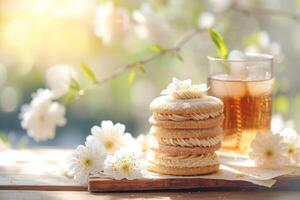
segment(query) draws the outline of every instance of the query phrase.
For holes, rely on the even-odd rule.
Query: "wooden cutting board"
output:
[[[266,189],[266,187],[256,185],[249,182],[243,181],[233,181],[212,179],[194,178],[179,178],[157,179],[149,179],[127,180],[114,180],[106,178],[99,178],[93,177],[89,179],[88,188],[89,192],[101,192],[124,191],[143,191],[166,190],[188,189],[211,190],[221,190],[228,189],[232,190],[251,189]],[[300,176],[283,176],[276,179],[277,181],[271,189],[285,189],[300,190]]]

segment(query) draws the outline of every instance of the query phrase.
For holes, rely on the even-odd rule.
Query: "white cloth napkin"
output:
[[[220,170],[216,173],[211,174],[207,175],[195,176],[178,176],[162,175],[155,173],[149,172],[145,172],[144,177],[147,178],[194,178],[213,179],[232,180],[230,181],[239,180],[250,182],[257,185],[268,187],[272,187],[276,182],[275,178],[284,175],[293,174],[297,173],[300,174],[300,169],[294,168],[287,168],[269,169],[256,167],[252,161],[246,156],[236,156],[238,155],[231,156],[219,154],[221,163]]]

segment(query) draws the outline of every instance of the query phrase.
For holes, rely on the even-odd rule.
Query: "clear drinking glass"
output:
[[[256,134],[258,132],[270,129],[270,125],[272,112],[272,86],[274,81],[273,76],[273,56],[262,54],[246,54],[246,60],[227,60],[218,58],[208,57],[209,65],[209,71],[208,84],[210,88],[207,94],[220,98],[224,103],[224,112],[225,118],[223,123],[224,135],[222,143],[222,150],[231,150],[237,153],[247,153],[250,149],[250,145]]]

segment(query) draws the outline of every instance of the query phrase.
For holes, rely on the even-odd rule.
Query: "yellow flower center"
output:
[[[292,147],[291,146],[288,150],[288,154],[293,155],[294,153],[294,148]]]
[[[137,166],[135,157],[134,157],[130,155],[126,155],[117,159],[116,162],[113,163],[112,168],[113,171],[122,171],[124,173],[128,173],[133,170],[137,169],[138,166]]]
[[[90,167],[92,164],[92,160],[88,158],[84,160],[84,163],[85,167]]]
[[[115,146],[114,145],[113,141],[109,141],[111,140],[107,141],[106,141],[104,145],[106,149],[111,149]]]
[[[267,149],[265,152],[265,155],[268,157],[272,157],[273,155],[273,151],[271,149]]]
[[[129,171],[129,167],[127,163],[123,164],[122,168],[123,172],[128,173]]]

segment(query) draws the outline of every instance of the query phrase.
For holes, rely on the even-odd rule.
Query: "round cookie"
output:
[[[220,126],[222,123],[225,115],[221,114],[220,115],[214,118],[210,118],[205,120],[201,120],[195,121],[196,120],[180,121],[161,121],[156,119],[152,116],[149,120],[150,124],[156,126],[168,129],[194,129],[211,128],[216,126]]]
[[[222,139],[222,135],[218,135],[214,137],[200,138],[157,138],[157,142],[162,145],[174,146],[185,147],[191,147],[189,148],[196,147],[210,147],[216,145],[220,143]]]
[[[215,136],[223,134],[223,131],[221,127],[220,126],[216,126],[211,128],[203,129],[168,129],[155,126],[152,126],[149,133],[158,138],[201,138],[199,139],[210,137],[215,137]]]
[[[157,143],[156,144],[150,147],[151,150],[158,153],[172,156],[189,155],[207,154],[211,154],[213,153],[221,147],[221,142],[218,143],[218,144],[208,147],[186,147],[176,146],[164,145]]]
[[[209,166],[201,167],[193,167],[189,168],[187,167],[183,168],[167,167],[154,164],[150,162],[149,162],[148,166],[148,170],[151,171],[162,174],[171,175],[184,176],[199,175],[203,175],[212,173],[217,172],[219,168],[219,164]]]
[[[160,173],[172,175],[197,175],[209,173],[217,171],[219,167],[219,159],[215,153],[204,155],[195,155],[171,156],[154,152],[150,152],[147,156],[148,160],[148,169]]]
[[[164,96],[160,96],[156,98],[151,102],[150,106],[150,110],[155,113],[175,114],[182,115],[199,114],[222,113],[224,105],[222,101],[219,99],[215,97],[210,96],[206,96],[206,95],[200,98],[190,99],[176,99],[172,98],[169,94]]]

